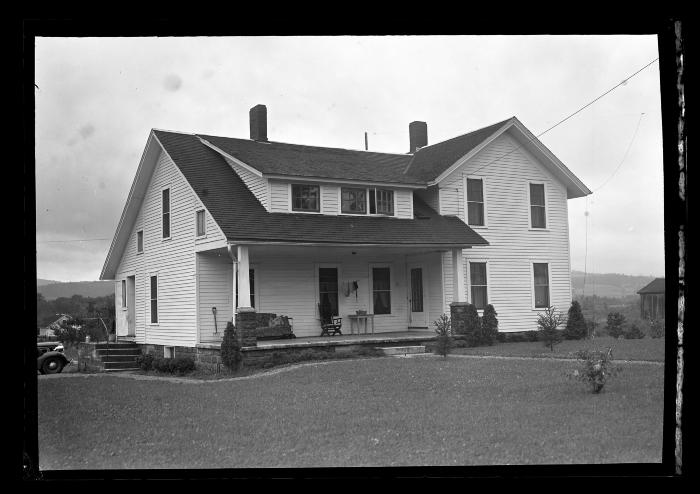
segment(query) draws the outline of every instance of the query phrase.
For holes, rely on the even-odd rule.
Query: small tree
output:
[[[233,325],[232,321],[228,321],[221,344],[221,359],[223,364],[230,370],[237,371],[240,367],[242,357],[240,347],[235,328]]]
[[[552,352],[555,345],[561,342],[562,338],[562,331],[558,330],[558,327],[563,323],[563,314],[557,311],[555,307],[547,307],[544,313],[539,313],[537,322],[539,330],[538,333],[540,338],[544,343]]]
[[[649,336],[652,338],[660,338],[665,336],[665,323],[663,319],[658,320],[651,318],[647,320],[649,328]]]
[[[481,331],[481,322],[476,307],[472,304],[467,304],[465,312],[465,331],[469,345],[470,346],[478,346],[481,342],[482,338]]]
[[[626,320],[625,316],[618,312],[613,312],[608,314],[607,319],[606,331],[608,335],[614,338],[618,338],[624,334],[625,330]]]
[[[497,314],[493,305],[489,304],[485,307],[481,322],[481,327],[482,343],[488,345],[493,345],[498,337],[498,319],[496,318]]]
[[[593,393],[599,393],[603,388],[608,378],[613,376],[620,372],[620,369],[612,364],[612,347],[605,351],[600,351],[582,350],[576,353],[579,363],[579,369],[574,370],[569,376],[589,384]]]
[[[582,312],[581,307],[578,301],[573,301],[568,311],[568,314],[566,326],[564,330],[564,338],[571,340],[576,340],[586,338],[587,334],[587,325]]]
[[[451,336],[451,320],[446,314],[442,314],[437,320],[432,323],[436,326],[435,331],[437,335],[436,340],[435,352],[445,358],[449,352],[452,345]]]

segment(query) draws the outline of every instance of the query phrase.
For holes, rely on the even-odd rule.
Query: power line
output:
[[[37,244],[42,243],[63,243],[78,242],[99,241],[103,241],[112,240],[109,238],[94,238],[90,239],[82,239],[60,240],[56,240],[38,241],[36,242]]]
[[[641,123],[644,113],[641,113],[634,132],[629,144],[624,154],[622,159],[617,167],[614,171],[600,186],[593,190],[593,192],[597,192],[599,190],[611,180],[619,170],[624,162],[630,150],[635,139]]]
[[[624,79],[619,83],[574,112],[539,134],[534,137],[538,138],[550,131],[577,114],[617,88],[622,85],[626,85],[628,81],[647,68],[657,61],[658,61],[658,57],[643,67]],[[476,173],[493,163],[505,157],[519,149],[524,145],[519,145],[517,146],[501,156],[495,158],[472,172],[470,173]],[[526,136],[529,141],[533,143],[533,140]]]

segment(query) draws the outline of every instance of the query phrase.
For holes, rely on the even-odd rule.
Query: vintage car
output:
[[[55,342],[37,342],[37,370],[43,374],[51,374],[60,373],[67,364],[68,366],[71,362],[65,355],[63,345],[59,342],[53,341]]]

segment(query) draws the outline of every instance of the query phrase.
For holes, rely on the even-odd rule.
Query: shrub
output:
[[[535,342],[538,341],[540,336],[538,331],[526,331],[525,334],[527,341]]]
[[[637,322],[632,322],[629,326],[625,327],[623,334],[625,339],[640,339],[644,338],[645,334],[641,330]]]
[[[587,329],[587,325],[582,312],[581,307],[578,301],[573,301],[568,311],[567,323],[563,333],[564,337],[569,340],[576,340],[586,338],[588,332]]]
[[[436,339],[436,343],[434,351],[445,358],[449,352],[452,345],[451,336],[451,320],[446,314],[442,314],[437,320],[432,323],[436,326],[435,331],[437,335]]]
[[[625,316],[618,312],[608,313],[607,320],[606,331],[608,335],[614,338],[618,338],[623,335],[625,330],[626,320]]]
[[[221,359],[223,364],[230,370],[237,371],[241,366],[242,356],[236,332],[234,327],[232,321],[228,321],[221,344]]]
[[[646,321],[648,328],[648,335],[652,338],[661,338],[665,336],[665,322],[663,319],[657,320],[651,318]]]
[[[149,371],[153,369],[154,355],[149,353],[137,356],[136,359],[136,363],[139,368],[145,371]]]
[[[468,340],[469,346],[478,346],[482,340],[481,331],[481,321],[476,308],[473,304],[469,304],[466,306],[465,319],[465,334]]]
[[[562,341],[562,331],[557,328],[563,323],[563,314],[557,311],[555,307],[549,307],[545,309],[544,313],[539,313],[537,322],[539,329],[539,338],[543,341],[545,346],[549,348],[552,352],[555,345]]]
[[[621,370],[612,364],[612,347],[605,351],[600,351],[582,350],[576,353],[576,355],[580,362],[579,369],[574,370],[570,375],[570,377],[590,384],[593,393],[599,393],[603,388],[608,378],[613,376]]]
[[[194,360],[190,357],[177,357],[173,358],[155,358],[152,362],[152,368],[157,371],[174,374],[175,373],[181,375],[194,370],[196,366]]]
[[[498,338],[498,319],[496,318],[497,314],[493,305],[489,304],[485,307],[481,322],[481,344],[492,345]]]

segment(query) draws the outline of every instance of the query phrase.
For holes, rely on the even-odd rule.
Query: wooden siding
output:
[[[161,151],[128,243],[116,273],[116,287],[127,276],[136,275],[135,300],[136,342],[180,346],[195,346],[197,329],[195,245],[226,242],[223,234],[207,212],[207,237],[195,241],[196,231],[195,211],[204,207],[185,179],[166,153]],[[170,186],[171,214],[171,239],[163,240],[161,234],[161,190]],[[150,324],[150,274],[158,274],[158,324]],[[144,231],[143,239],[144,251],[138,255],[136,251],[136,233],[139,229]],[[119,335],[126,334],[126,318],[120,315],[117,319],[117,331]],[[118,314],[122,311],[120,289],[117,289],[116,306]]]
[[[290,204],[290,183],[309,183],[302,180],[298,181],[288,181],[276,179],[269,179],[270,199],[270,212],[281,212],[285,213],[289,212]],[[340,191],[344,184],[329,184],[325,183],[320,185],[321,209],[321,214],[336,215],[340,214]],[[394,204],[396,217],[403,218],[413,218],[413,191],[409,189],[393,189],[394,193]],[[347,185],[347,187],[365,187],[363,186],[357,186]]]
[[[232,167],[262,205],[269,211],[270,207],[268,194],[269,190],[268,184],[268,180],[255,174],[228,158],[225,158],[228,164]]]
[[[220,252],[203,252],[197,254],[197,291],[199,342],[220,341],[227,323],[233,319],[233,299],[232,262],[226,251]],[[216,307],[217,311],[215,324],[212,307]]]
[[[490,246],[479,246],[464,250],[466,288],[469,289],[468,260],[488,261],[489,301],[497,310],[500,331],[518,331],[535,330],[538,311],[533,309],[532,262],[549,262],[550,281],[550,303],[566,314],[571,302],[571,289],[567,203],[565,187],[531,155],[523,149],[516,149],[517,142],[506,133],[452,173],[439,183],[440,211],[442,215],[456,215],[465,221],[464,176],[483,177],[488,227],[472,227],[489,242]],[[547,225],[546,230],[534,230],[529,227],[528,181],[544,182],[546,191]],[[449,311],[449,304],[452,300],[452,256],[448,253],[443,256],[443,274],[445,281],[445,310]]]

